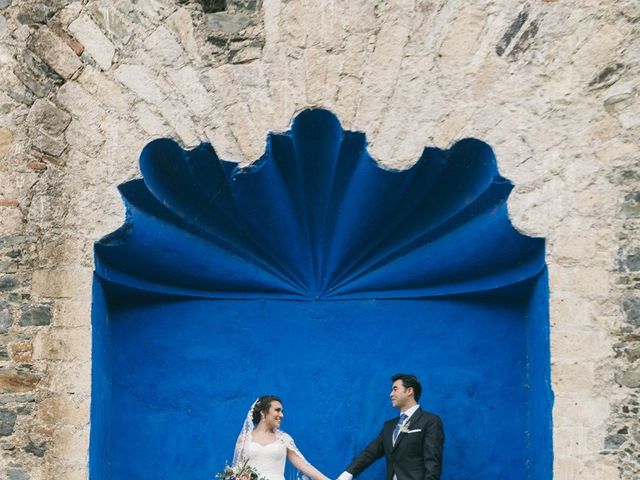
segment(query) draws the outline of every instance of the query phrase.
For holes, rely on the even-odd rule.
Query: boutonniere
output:
[[[408,419],[404,419],[406,420],[400,425],[399,433],[408,433],[410,432],[408,423]]]

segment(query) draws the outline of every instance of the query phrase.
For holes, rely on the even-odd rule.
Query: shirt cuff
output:
[[[346,471],[344,471],[338,478],[337,480],[351,480],[353,479],[353,475],[350,473]]]

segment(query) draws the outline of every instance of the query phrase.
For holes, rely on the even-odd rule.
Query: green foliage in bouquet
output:
[[[230,466],[229,464],[225,464],[224,471],[215,475],[215,478],[226,480],[268,480],[260,476],[256,469],[248,464],[248,460],[245,461],[234,466]]]

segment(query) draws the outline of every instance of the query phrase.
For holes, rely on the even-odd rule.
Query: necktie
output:
[[[393,432],[392,437],[392,442],[394,446],[399,435],[401,426],[405,421],[407,419],[407,415],[405,414],[401,414],[399,418],[399,420]]]

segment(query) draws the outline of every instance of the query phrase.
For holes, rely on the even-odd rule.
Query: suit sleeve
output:
[[[383,436],[384,427],[378,436],[359,454],[347,468],[346,471],[350,473],[355,477],[358,475],[368,467],[375,461],[379,459],[384,455]]]
[[[427,424],[425,434],[423,455],[425,470],[424,480],[439,480],[441,476],[444,441],[444,431],[442,422],[439,417],[434,417],[434,419]]]

